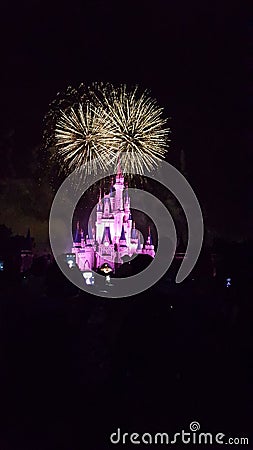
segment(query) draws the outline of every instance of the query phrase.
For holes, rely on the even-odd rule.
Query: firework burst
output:
[[[68,171],[84,168],[85,173],[96,173],[100,168],[105,170],[109,163],[115,162],[115,169],[119,156],[123,173],[129,173],[136,171],[142,174],[144,166],[151,171],[165,155],[167,150],[169,130],[166,126],[167,120],[163,118],[163,111],[154,99],[150,98],[147,91],[139,94],[138,87],[129,92],[124,84],[118,87],[108,84],[100,84],[94,83],[88,88],[81,84],[78,91],[69,87],[64,97],[59,95],[47,116],[48,125],[45,134],[47,147],[52,146],[55,150],[52,157],[59,161],[62,169]]]
[[[56,123],[55,136],[55,145],[57,150],[55,155],[57,159],[61,160],[62,164],[70,170],[78,169],[83,166],[87,169],[87,173],[96,173],[99,168],[105,169],[108,161],[108,157],[111,153],[112,141],[111,127],[103,110],[93,107],[88,101],[84,104],[79,104],[76,109],[72,107],[66,112],[62,110]]]
[[[168,141],[168,136],[170,129],[166,127],[167,121],[163,116],[163,108],[160,108],[155,100],[150,98],[147,91],[139,95],[138,87],[128,93],[125,85],[115,88],[110,84],[98,89],[98,94],[94,96],[101,107],[105,108],[113,137],[113,146],[112,150],[116,161],[120,158],[123,173],[129,173],[136,170],[142,175],[144,166],[151,171],[165,155],[167,151]]]

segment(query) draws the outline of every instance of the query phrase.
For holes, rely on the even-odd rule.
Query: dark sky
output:
[[[181,148],[185,151],[189,179],[205,211],[210,225],[222,233],[245,236],[252,235],[253,224],[252,191],[252,132],[249,113],[252,103],[252,87],[250,80],[252,73],[252,18],[244,2],[170,0],[147,2],[137,1],[88,1],[48,2],[37,0],[20,2],[7,2],[1,6],[1,44],[1,134],[13,129],[13,141],[14,155],[20,165],[29,155],[33,146],[40,144],[42,131],[42,119],[57,92],[71,85],[97,80],[136,83],[145,88],[149,88],[171,119],[170,124],[172,131],[168,161],[177,164]]]

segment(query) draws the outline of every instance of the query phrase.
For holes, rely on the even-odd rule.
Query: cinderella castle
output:
[[[116,178],[112,179],[109,194],[101,198],[101,189],[98,203],[96,207],[96,218],[95,223],[88,227],[89,233],[86,237],[78,222],[77,225],[73,244],[72,253],[75,258],[76,263],[81,271],[91,269],[95,270],[105,263],[109,264],[113,270],[121,264],[129,257],[135,254],[147,254],[153,257],[155,256],[154,247],[149,227],[146,243],[142,244],[140,232],[135,228],[135,224],[132,220],[130,205],[130,200],[127,182],[126,184],[119,163]]]

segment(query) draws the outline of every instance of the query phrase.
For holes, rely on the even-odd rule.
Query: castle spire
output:
[[[147,244],[152,245],[152,239],[150,226],[148,226],[148,233]]]
[[[110,192],[110,196],[112,196],[114,191],[115,191],[114,184],[114,179],[115,178],[111,177],[111,182],[110,189],[109,194]]]
[[[122,229],[120,239],[122,241],[126,241],[126,240],[125,234],[124,227],[122,224]]]
[[[75,239],[74,242],[79,242],[80,240],[80,223],[78,220],[77,222],[75,235]]]
[[[116,183],[124,183],[124,178],[121,168],[120,160],[120,156],[118,156],[117,171],[116,179]]]
[[[120,242],[120,247],[127,247],[126,242],[126,238],[125,234],[124,225],[122,225],[121,235],[120,237],[119,244]]]
[[[140,236],[140,232],[138,232],[138,241],[137,250],[140,251],[142,250],[141,240]]]
[[[92,227],[90,222],[89,220],[88,227],[88,239],[92,240],[93,236]]]
[[[124,194],[125,199],[125,203],[129,202],[129,197],[128,186],[128,182],[126,182],[125,185],[125,196]]]
[[[118,168],[116,178],[116,182],[114,186],[115,190],[115,210],[123,210],[123,199],[124,181],[124,177],[121,170],[120,164],[120,160],[118,158]]]
[[[102,240],[102,244],[106,244],[107,245],[112,244],[111,234],[110,232],[110,228],[111,227],[107,226],[104,229],[103,237]]]
[[[133,223],[131,233],[131,238],[134,239],[138,238],[137,231],[135,227],[135,221],[133,221]]]
[[[100,188],[99,201],[97,205],[97,212],[102,212],[103,208],[102,200],[101,191],[101,186]]]
[[[117,171],[117,175],[121,177],[122,175],[121,167],[120,162],[120,156],[118,156]]]

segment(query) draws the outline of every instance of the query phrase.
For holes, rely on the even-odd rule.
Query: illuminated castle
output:
[[[104,263],[108,263],[114,270],[117,265],[123,264],[123,256],[131,257],[134,254],[139,253],[148,254],[154,258],[155,254],[149,227],[147,240],[145,244],[141,244],[141,240],[140,233],[135,229],[135,224],[132,220],[130,205],[130,199],[128,191],[128,185],[124,183],[124,179],[119,163],[115,183],[112,178],[109,194],[102,199],[101,194],[101,189],[96,211],[96,215],[95,228],[89,227],[89,234],[85,237],[83,231],[80,227],[78,221],[72,251],[76,257],[76,262],[80,270],[96,269]]]

